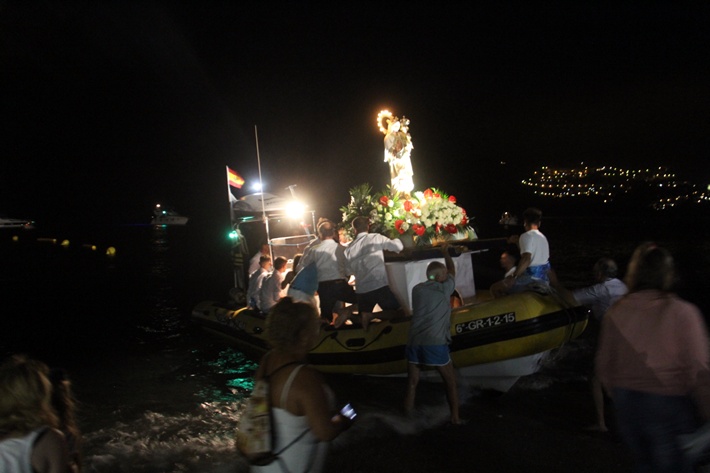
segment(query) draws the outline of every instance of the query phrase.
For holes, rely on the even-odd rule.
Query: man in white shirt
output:
[[[260,260],[260,256],[267,256],[271,257],[270,248],[268,244],[264,243],[261,247],[260,251],[251,257],[248,270],[248,274],[250,275],[259,268]]]
[[[282,256],[275,258],[273,266],[274,268],[273,272],[264,279],[258,294],[259,308],[262,312],[266,313],[285,295],[285,291],[282,289],[281,284],[284,278],[284,274],[287,268],[287,259]]]
[[[258,308],[258,294],[264,279],[271,271],[272,265],[270,256],[265,256],[261,255],[259,263],[259,266],[257,270],[250,274],[248,283],[247,302],[248,306],[254,308]]]
[[[331,322],[336,304],[340,300],[339,309],[343,301],[353,304],[357,302],[357,298],[353,289],[347,282],[345,248],[336,241],[336,227],[331,221],[325,221],[318,226],[319,239],[318,243],[306,249],[300,263],[301,267],[305,267],[312,263],[316,264],[318,280],[318,294],[320,301],[320,310],[321,316],[327,323]]]
[[[531,283],[549,285],[550,281],[549,245],[547,239],[539,230],[542,212],[535,208],[528,208],[523,214],[525,232],[519,237],[518,242],[521,256],[516,269],[512,275],[503,280],[508,293],[513,293],[525,291]]]
[[[365,217],[356,217],[352,224],[356,236],[344,251],[347,261],[347,272],[354,275],[359,312],[362,317],[363,328],[367,329],[375,305],[379,305],[382,310],[395,310],[401,308],[400,304],[390,289],[385,266],[383,250],[392,251],[398,253],[403,250],[403,243],[398,239],[391,239],[376,233],[369,233],[369,219]]]

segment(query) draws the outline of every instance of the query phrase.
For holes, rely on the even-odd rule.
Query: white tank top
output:
[[[250,471],[264,473],[283,473],[287,471],[291,473],[321,473],[327,452],[328,442],[320,442],[309,429],[301,438],[279,455],[279,459],[267,466],[252,466]],[[278,451],[290,443],[309,428],[306,416],[297,416],[280,407],[272,407],[272,413],[277,435],[274,451]],[[288,397],[291,385],[297,374],[304,365],[300,365],[291,372],[281,393],[280,404],[284,406]],[[283,462],[287,469],[282,468],[279,462]]]
[[[0,472],[5,473],[34,473],[31,463],[31,458],[34,445],[37,439],[47,428],[46,426],[37,429],[31,432],[26,436],[18,438],[11,438],[0,441]]]

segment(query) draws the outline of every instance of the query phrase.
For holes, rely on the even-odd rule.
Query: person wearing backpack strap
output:
[[[266,466],[252,466],[252,472],[301,473],[316,473],[322,470],[329,442],[351,425],[351,421],[338,413],[334,405],[334,397],[321,374],[307,364],[307,354],[317,341],[321,325],[317,310],[309,304],[294,301],[286,296],[271,309],[266,322],[266,337],[272,349],[263,357],[255,375],[256,380],[268,376],[270,388],[270,398],[275,436],[274,452],[280,452],[276,461]]]

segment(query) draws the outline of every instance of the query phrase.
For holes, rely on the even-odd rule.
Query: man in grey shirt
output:
[[[451,322],[451,296],[455,289],[455,267],[447,247],[445,243],[442,248],[447,266],[435,261],[428,264],[426,272],[427,281],[417,284],[412,291],[412,319],[406,351],[408,363],[408,384],[404,404],[405,411],[409,413],[413,409],[417,384],[419,380],[421,366],[432,366],[439,372],[446,387],[446,392],[450,410],[450,422],[455,425],[461,423],[459,416],[459,405],[455,373],[449,353]]]
[[[583,305],[591,306],[592,314],[595,321],[592,329],[596,336],[603,316],[616,301],[628,292],[626,284],[616,277],[618,269],[615,261],[609,258],[603,257],[596,262],[593,268],[594,277],[597,283],[591,286],[575,290],[572,293],[577,302]],[[608,430],[605,420],[604,411],[604,396],[600,382],[593,374],[591,380],[591,388],[598,422],[587,429],[590,430],[604,432]]]
[[[580,304],[591,306],[593,316],[599,322],[612,304],[622,296],[626,294],[628,290],[624,282],[616,277],[618,269],[616,264],[611,258],[601,258],[595,264],[593,270],[594,276],[597,283],[591,286],[579,289],[573,291],[573,296]]]

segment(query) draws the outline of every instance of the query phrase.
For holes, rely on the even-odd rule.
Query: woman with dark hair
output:
[[[644,243],[635,250],[628,267],[626,281],[629,291],[611,307],[602,320],[600,339],[595,364],[597,376],[614,402],[620,433],[632,451],[638,472],[692,473],[693,468],[679,445],[678,436],[692,432],[699,424],[699,413],[707,419],[710,412],[710,382],[708,335],[702,315],[696,306],[680,298],[671,291],[675,281],[674,262],[670,252],[651,243]]]
[[[329,442],[351,425],[349,419],[337,413],[333,405],[333,395],[320,373],[306,364],[307,354],[317,341],[321,325],[319,314],[314,306],[305,303],[295,302],[289,297],[283,297],[269,312],[266,322],[266,337],[272,349],[262,358],[255,376],[257,380],[265,376],[269,377],[272,412],[276,434],[276,445],[272,448],[278,452],[291,443],[280,455],[278,460],[266,466],[252,466],[252,471],[281,472],[284,465],[292,472],[321,472]]]
[[[64,436],[58,429],[59,423],[51,404],[51,395],[52,389],[48,376],[49,370],[44,363],[16,355],[4,362],[0,368],[0,471],[4,473],[70,473],[67,445]]]

